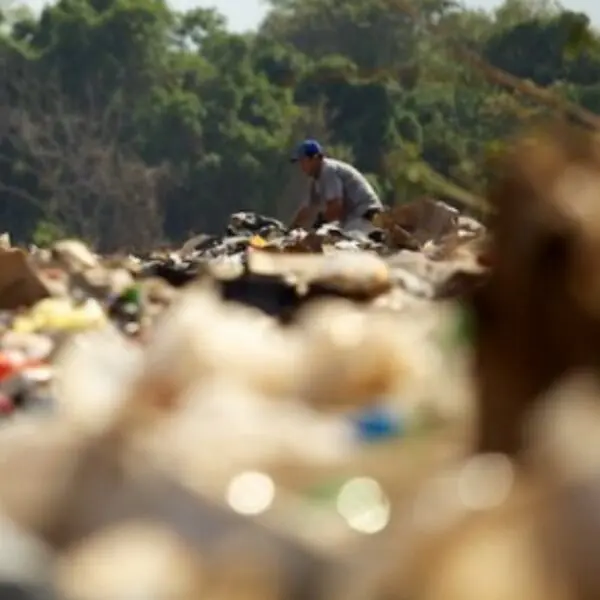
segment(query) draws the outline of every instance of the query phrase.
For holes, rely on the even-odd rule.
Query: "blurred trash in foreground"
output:
[[[142,256],[99,256],[77,240],[63,240],[52,247],[24,252],[3,241],[6,285],[0,285],[0,535],[0,593],[29,598],[183,600],[210,597],[226,600],[596,600],[600,595],[599,539],[600,411],[597,359],[597,195],[600,189],[600,154],[592,137],[563,125],[537,130],[518,139],[494,171],[488,196],[496,214],[487,227],[437,200],[425,198],[380,214],[375,231],[347,233],[332,223],[313,232],[289,231],[275,220],[248,212],[235,213],[222,235],[197,235],[178,249],[151,251]]]

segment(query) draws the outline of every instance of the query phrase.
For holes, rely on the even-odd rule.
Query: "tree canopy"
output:
[[[232,211],[249,209],[287,217],[303,191],[302,180],[287,159],[295,143],[306,136],[318,137],[332,155],[352,161],[373,180],[386,204],[404,202],[422,194],[434,194],[467,203],[480,194],[485,183],[485,161],[520,124],[558,110],[590,127],[600,109],[600,40],[585,15],[564,10],[546,1],[508,0],[494,13],[465,9],[448,0],[271,0],[268,15],[257,31],[241,34],[230,31],[223,16],[207,8],[177,14],[161,0],[61,0],[35,17],[7,3],[0,22],[0,71],[4,80],[0,92],[0,220],[18,241],[46,239],[52,231],[83,237],[103,249],[132,248],[185,238],[189,233],[219,229]]]

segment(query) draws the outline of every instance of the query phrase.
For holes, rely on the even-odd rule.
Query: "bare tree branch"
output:
[[[25,169],[36,176],[38,188],[44,197],[44,201],[36,200],[30,192],[10,183],[0,184],[0,190],[31,203],[41,210],[45,218],[59,225],[71,234],[79,236],[106,249],[150,246],[160,237],[162,229],[159,195],[167,172],[165,168],[150,168],[130,149],[123,147],[120,137],[122,129],[123,115],[121,108],[99,103],[90,84],[76,106],[64,95],[54,80],[40,85],[35,75],[25,75],[22,80],[11,82],[17,101],[10,103],[4,98],[2,109],[8,116],[8,127],[0,135],[0,143],[6,143],[24,163]],[[0,155],[0,162],[11,158]]]
[[[10,196],[13,196],[14,198],[22,200],[38,207],[43,210],[43,203],[38,199],[34,196],[21,188],[7,184],[0,181],[0,192],[3,192]]]

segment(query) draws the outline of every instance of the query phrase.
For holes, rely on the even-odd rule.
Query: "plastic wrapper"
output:
[[[51,298],[40,301],[26,313],[17,317],[12,326],[13,331],[20,333],[31,333],[46,330],[78,330],[101,327],[107,322],[105,313],[101,306],[93,299],[88,299],[80,304],[76,304],[70,299]]]

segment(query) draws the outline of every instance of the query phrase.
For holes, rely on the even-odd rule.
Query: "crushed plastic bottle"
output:
[[[86,299],[80,305],[75,305],[70,299],[60,298],[49,298],[39,302],[28,312],[16,318],[13,323],[12,330],[21,333],[29,333],[46,330],[75,330],[90,329],[100,327],[107,323],[107,318],[102,308],[98,302],[92,299]]]
[[[14,359],[10,356],[4,353],[0,354],[0,381],[9,377],[17,371],[17,365]]]
[[[21,352],[15,351],[6,351],[4,352],[0,352],[0,382],[7,380],[14,376],[27,370],[39,368],[45,366],[44,362],[36,358],[30,358]]]
[[[117,325],[121,331],[127,334],[132,335],[138,334],[141,326],[140,324],[143,314],[142,294],[138,286],[130,286],[123,291],[109,306],[109,314],[111,318]]]
[[[354,428],[355,434],[360,442],[371,443],[386,441],[390,439],[402,437],[406,431],[407,424],[404,416],[398,411],[392,410],[386,407],[374,407],[357,413],[349,417]]]
[[[249,247],[257,249],[263,248],[268,245],[268,242],[263,238],[259,235],[255,235],[250,239],[249,243]]]

